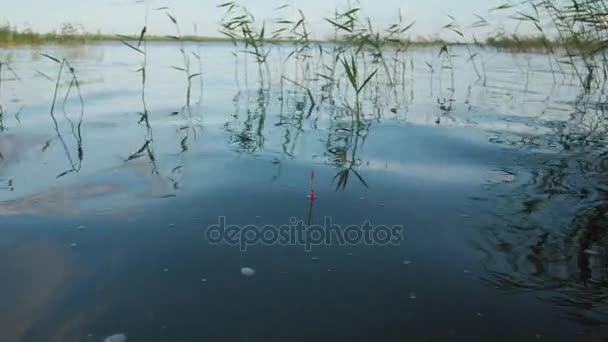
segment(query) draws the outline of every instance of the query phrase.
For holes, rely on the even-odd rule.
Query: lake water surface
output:
[[[200,55],[191,68],[203,76],[192,78],[191,106],[186,108],[186,76],[171,66],[180,66],[179,46],[167,43],[149,43],[145,103],[142,103],[141,56],[120,43],[106,43],[81,47],[25,47],[0,49],[3,60],[9,59],[17,77],[4,68],[0,96],[3,111],[0,149],[0,341],[101,341],[117,333],[131,341],[608,341],[607,202],[606,195],[607,155],[602,154],[606,126],[602,94],[583,94],[575,78],[545,55],[483,51],[484,77],[479,79],[462,46],[453,49],[454,68],[442,68],[436,47],[407,52],[401,82],[389,91],[374,81],[365,92],[362,123],[357,125],[347,113],[347,85],[343,79],[331,95],[320,79],[307,79],[297,65],[282,62],[289,47],[275,47],[276,56],[269,64],[272,81],[260,82],[254,61],[235,60],[231,43],[187,44],[187,49]],[[307,249],[301,244],[260,243],[244,249],[225,243],[211,244],[205,231],[224,217],[229,225],[286,225],[295,220],[317,225],[328,219],[340,226],[371,224],[402,227],[399,244],[328,244]],[[76,70],[84,102],[82,109],[74,88],[64,103],[69,77],[63,77],[55,111],[50,112],[59,65],[40,53],[67,58]],[[303,89],[280,77],[282,73],[312,89],[314,104]],[[316,75],[324,69],[313,62],[315,69],[306,75]],[[316,199],[308,199],[312,187]]]

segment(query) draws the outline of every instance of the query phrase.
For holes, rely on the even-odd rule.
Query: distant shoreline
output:
[[[52,44],[57,45],[81,45],[93,43],[104,42],[138,41],[140,37],[133,35],[124,35],[94,34],[87,33],[79,34],[39,33],[28,31],[19,31],[6,27],[0,27],[0,47],[9,47],[30,45],[35,46]],[[531,51],[548,50],[548,47],[559,47],[564,45],[556,42],[549,41],[542,37],[530,37],[503,36],[489,38],[482,42],[465,42],[447,41],[435,39],[422,39],[406,40],[402,42],[401,46],[422,47],[442,46],[475,45],[515,51]],[[227,37],[218,37],[186,35],[181,37],[146,35],[146,41],[151,42],[216,42],[233,43],[236,42]],[[277,44],[302,44],[302,42],[295,39],[265,39],[264,43]],[[309,40],[310,44],[334,43],[343,44],[349,44],[349,41],[317,40]]]

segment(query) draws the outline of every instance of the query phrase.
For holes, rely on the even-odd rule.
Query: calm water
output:
[[[203,71],[203,78],[193,78],[191,109],[185,108],[186,76],[170,66],[180,66],[179,46],[163,43],[149,44],[146,101],[150,128],[142,120],[140,56],[123,45],[111,43],[77,48],[17,48],[0,50],[3,60],[10,58],[18,79],[4,68],[0,98],[4,111],[0,144],[0,341],[101,341],[117,333],[131,341],[369,341],[608,341],[608,260],[606,256],[606,174],[608,162],[600,147],[605,145],[602,94],[582,94],[573,75],[550,71],[558,66],[545,55],[484,52],[485,79],[479,80],[463,49],[454,49],[454,78],[433,49],[419,49],[405,55],[405,69],[394,95],[376,81],[365,91],[363,125],[356,131],[344,105],[347,86],[343,79],[331,96],[319,80],[306,79],[297,65],[279,63],[289,49],[276,47],[276,57],[268,64],[273,80],[261,88],[256,64],[233,59],[234,47],[228,44],[188,45],[187,49],[201,54],[201,65],[193,58],[193,72]],[[209,244],[204,232],[223,215],[229,224],[285,225],[293,218],[316,224],[328,217],[343,227],[366,223],[403,226],[400,245],[313,246],[255,245],[245,250],[226,244]],[[63,79],[54,120],[50,113],[55,81],[59,67],[40,53],[68,58],[77,71],[85,104],[83,113],[74,92],[63,105],[68,78]],[[311,88],[315,105],[301,88],[279,78],[282,73]],[[308,200],[313,169],[315,202]],[[244,266],[256,270],[252,278],[241,275]]]

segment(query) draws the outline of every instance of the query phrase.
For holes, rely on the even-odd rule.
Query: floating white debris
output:
[[[417,296],[415,292],[411,292],[409,293],[409,297],[412,301],[413,300],[417,299]]]
[[[80,225],[75,228],[78,230],[84,230],[86,227],[84,225]]]
[[[164,271],[162,272],[166,272],[165,273],[170,271],[168,270],[170,269],[166,268],[162,270]]]
[[[380,203],[379,206],[381,207],[385,207],[385,204],[384,203]]]
[[[470,271],[466,269],[463,271],[463,273],[468,274],[470,273]]]
[[[77,243],[71,243],[70,246],[72,248],[76,248],[78,246]]]
[[[412,263],[412,261],[408,260],[404,260],[403,263],[405,265],[411,265]]]
[[[103,341],[104,342],[126,342],[127,340],[127,335],[123,333],[119,333],[121,334],[117,334],[110,336],[106,337]]]
[[[365,200],[365,197],[360,197],[360,200]]]
[[[168,226],[170,228],[172,228],[176,226],[174,223],[169,223]]]
[[[593,256],[597,256],[601,255],[600,253],[589,249],[588,249],[584,251],[585,254]]]
[[[248,267],[245,267],[241,268],[241,274],[246,277],[253,277],[256,273],[255,269]]]
[[[319,257],[312,257],[312,261],[317,262],[318,262],[322,259]]]
[[[204,283],[205,283],[209,280],[206,278],[201,278],[201,282]]]

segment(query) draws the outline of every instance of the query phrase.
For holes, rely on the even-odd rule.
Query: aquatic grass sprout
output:
[[[235,46],[242,42],[245,46],[241,52],[248,56],[253,56],[258,66],[259,75],[259,79],[262,85],[265,78],[263,69],[265,70],[268,84],[270,82],[271,76],[267,60],[271,50],[267,43],[266,28],[264,21],[258,29],[255,17],[251,14],[247,8],[235,2],[228,2],[218,6],[218,8],[225,8],[226,12],[222,21],[220,32],[231,40]]]
[[[8,55],[0,58],[0,133],[5,130],[5,115],[8,114],[8,108],[4,106],[2,95],[3,97],[3,86],[5,81],[21,81],[20,77],[15,70],[11,65],[11,57],[12,56]],[[17,121],[19,121],[19,116],[21,109],[15,110],[14,116]],[[8,74],[11,77],[7,77]]]
[[[506,3],[495,8],[495,10],[514,12],[512,18],[521,22],[529,24],[538,31],[540,37],[526,40],[522,43],[514,36],[510,38],[492,38],[489,42],[501,45],[510,45],[514,42],[516,46],[523,46],[541,43],[552,54],[559,53],[559,49],[563,49],[565,53],[561,62],[571,67],[574,71],[578,80],[585,91],[590,91],[592,87],[603,87],[608,75],[608,59],[606,55],[606,48],[608,48],[608,24],[606,20],[606,13],[608,13],[608,0],[564,0],[560,1],[548,0],[527,0],[518,4],[514,3]]]
[[[171,68],[184,73],[185,75],[187,87],[186,93],[185,108],[190,108],[191,102],[192,80],[197,77],[202,77],[202,72],[194,73],[191,72],[191,65],[190,54],[186,50],[178,21],[175,15],[171,13],[169,7],[161,7],[156,9],[158,11],[164,11],[169,20],[173,23],[176,31],[176,36],[167,36],[167,37],[179,43],[179,50],[183,60],[183,66],[172,66]],[[200,56],[194,52],[190,53],[200,62]]]
[[[142,157],[147,156],[152,168],[152,174],[158,174],[157,159],[154,150],[154,133],[150,121],[146,98],[148,61],[147,38],[149,13],[150,9],[146,3],[144,21],[144,25],[136,41],[136,45],[128,41],[129,36],[120,36],[122,43],[134,51],[141,55],[141,67],[136,72],[141,74],[141,94],[142,110],[140,114],[139,124],[144,124],[146,130],[143,144],[139,149],[128,156],[125,161],[128,162]]]
[[[43,53],[42,56],[50,60],[58,65],[58,72],[55,81],[55,85],[51,107],[50,111],[50,115],[54,124],[56,134],[61,143],[71,168],[59,174],[56,178],[60,178],[74,172],[81,171],[84,154],[82,139],[82,126],[84,118],[85,105],[79,82],[74,68],[66,58],[59,59],[53,56]],[[64,97],[62,109],[65,118],[71,126],[71,133],[76,143],[76,158],[74,158],[63,135],[60,130],[59,123],[55,114],[59,91],[61,87],[61,83],[62,77],[66,69],[70,77],[70,81]],[[73,88],[76,91],[80,105],[79,116],[76,125],[69,117],[66,112],[66,104]]]

